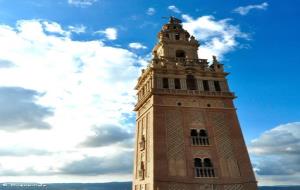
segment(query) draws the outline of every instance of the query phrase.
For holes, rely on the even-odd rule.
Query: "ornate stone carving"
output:
[[[211,155],[211,154],[209,150],[194,150],[193,148],[192,153],[193,157],[209,157],[210,159]]]
[[[178,183],[173,183],[169,184],[168,190],[186,190],[187,189],[187,185],[186,184]]]
[[[243,185],[241,184],[234,184],[230,185],[224,185],[224,190],[244,190]]]

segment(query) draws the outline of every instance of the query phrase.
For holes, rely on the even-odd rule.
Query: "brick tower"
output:
[[[226,77],[228,73],[224,72],[223,65],[219,63],[214,56],[211,65],[204,59],[198,59],[197,51],[199,46],[198,41],[183,28],[179,19],[171,17],[168,23],[164,25],[158,35],[158,42],[153,51],[153,58],[147,68],[143,70],[136,86],[138,101],[135,107],[137,114],[136,125],[136,137],[133,179],[133,190],[257,190],[257,185],[239,124],[233,101],[235,97],[228,87]]]

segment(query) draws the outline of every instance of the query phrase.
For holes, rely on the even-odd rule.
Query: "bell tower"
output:
[[[146,69],[143,69],[136,86],[138,101],[135,108],[137,114],[136,123],[136,133],[133,180],[133,190],[257,190],[257,184],[254,175],[233,102],[235,95],[229,90],[226,77],[228,73],[224,72],[223,66],[214,55],[211,65],[206,59],[198,59],[198,52],[199,42],[183,28],[180,20],[171,16],[169,21],[158,34],[158,42],[153,51],[153,58]]]

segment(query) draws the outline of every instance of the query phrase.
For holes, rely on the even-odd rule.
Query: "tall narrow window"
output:
[[[195,158],[194,161],[195,173],[195,177],[202,177],[203,176],[203,172],[202,161],[200,158]]]
[[[180,34],[176,33],[178,34],[175,34],[175,40],[180,40]]]
[[[204,91],[209,91],[209,85],[207,80],[203,80],[203,85]]]
[[[221,90],[220,86],[219,81],[214,81],[215,90],[217,91],[221,91]]]
[[[163,78],[163,88],[169,88],[168,78]]]
[[[175,89],[181,89],[180,80],[181,79],[176,78],[174,79]]]
[[[203,161],[204,171],[204,176],[207,177],[215,177],[215,175],[212,163],[210,159],[209,158],[205,158]]]
[[[187,75],[186,79],[187,87],[188,90],[196,90],[196,80],[193,75]]]

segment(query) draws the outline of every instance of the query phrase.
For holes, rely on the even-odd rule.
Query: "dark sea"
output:
[[[54,183],[48,184],[28,183],[0,183],[0,190],[131,190],[131,182],[113,182],[109,183]],[[300,186],[262,186],[258,188],[260,189],[258,190],[300,190]]]

